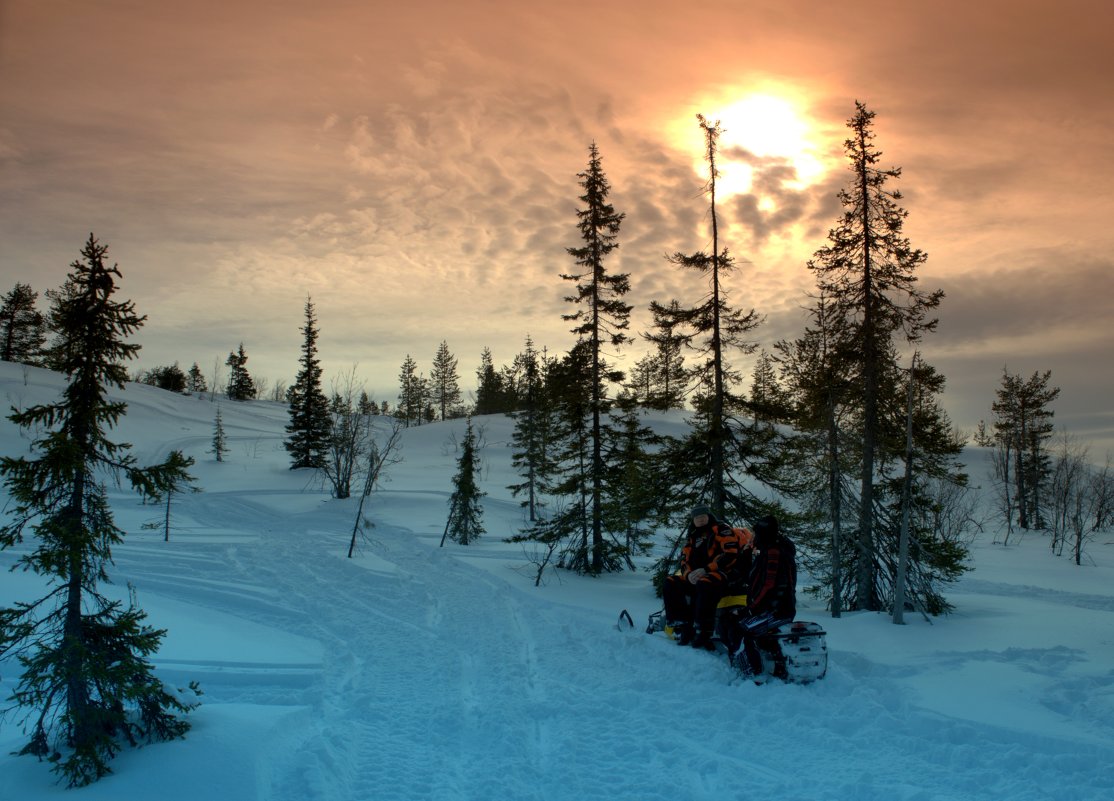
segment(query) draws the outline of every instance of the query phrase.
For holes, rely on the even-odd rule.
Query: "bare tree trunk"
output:
[[[904,624],[903,616],[906,590],[906,574],[908,566],[913,468],[913,417],[915,390],[915,370],[918,354],[914,354],[909,374],[909,382],[907,402],[905,471],[903,486],[902,511],[897,568],[894,583],[893,622],[899,625]]]
[[[164,542],[169,542],[170,510],[173,491],[168,491],[166,495],[166,505],[164,523]]]
[[[830,503],[832,524],[831,555],[832,585],[832,617],[840,618],[842,610],[842,558],[841,547],[842,533],[841,529],[842,499],[839,462],[838,430],[835,411],[835,403],[831,388],[829,387],[828,429]]]

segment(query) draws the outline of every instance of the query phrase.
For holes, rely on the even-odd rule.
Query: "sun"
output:
[[[722,132],[719,142],[717,193],[724,195],[745,194],[753,190],[754,162],[780,163],[793,167],[795,178],[785,182],[786,188],[799,190],[817,182],[826,170],[821,157],[814,126],[810,123],[801,101],[787,93],[753,92],[727,102],[710,102],[702,113],[710,123],[720,122]],[[706,174],[702,136],[694,118],[675,125],[678,142],[695,152],[694,161],[699,172]]]

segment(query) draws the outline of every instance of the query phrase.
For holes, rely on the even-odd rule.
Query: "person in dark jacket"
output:
[[[673,631],[678,643],[711,650],[716,605],[722,597],[737,588],[750,570],[746,538],[750,533],[735,529],[716,518],[707,506],[697,506],[692,510],[679,571],[665,578],[663,589],[666,623]]]
[[[759,673],[762,665],[754,639],[796,617],[795,595],[796,579],[795,545],[782,534],[776,517],[765,516],[754,523],[754,553],[748,583],[747,615],[743,621],[745,655],[753,673]]]

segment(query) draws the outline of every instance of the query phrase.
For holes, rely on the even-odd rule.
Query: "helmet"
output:
[[[763,548],[777,537],[779,533],[779,525],[775,516],[767,515],[755,521],[753,528],[756,548]]]

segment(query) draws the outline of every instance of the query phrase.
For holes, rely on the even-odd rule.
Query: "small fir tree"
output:
[[[215,415],[213,435],[211,448],[209,452],[214,454],[216,462],[222,462],[224,455],[228,450],[227,439],[223,425],[220,406],[218,404]]]
[[[788,418],[788,412],[784,394],[779,384],[773,360],[769,352],[763,349],[760,353],[753,373],[749,404],[756,422],[773,423],[780,422]]]
[[[1036,372],[1027,380],[1004,369],[1001,387],[996,392],[996,398],[992,405],[994,436],[1001,450],[1011,455],[1012,464],[1006,465],[1007,471],[1012,469],[1013,495],[1018,525],[1023,529],[1038,529],[1044,527],[1041,498],[1048,481],[1050,470],[1047,444],[1052,436],[1054,428],[1052,421],[1055,412],[1049,406],[1059,395],[1061,389],[1049,385],[1052,371]]]
[[[208,391],[208,386],[205,378],[197,362],[195,361],[187,373],[186,393],[199,395]]]
[[[175,362],[172,366],[158,366],[147,371],[137,378],[139,382],[168,391],[182,393],[186,391],[188,383],[188,377]]]
[[[453,479],[454,490],[450,498],[450,510],[446,528],[447,536],[462,545],[468,545],[485,533],[482,522],[483,512],[480,500],[487,494],[480,490],[477,482],[480,471],[480,450],[471,420],[469,417],[461,449],[457,472]]]
[[[681,330],[682,310],[678,301],[674,300],[666,307],[656,303],[651,306],[655,331],[643,334],[643,338],[655,345],[655,352],[650,358],[649,388],[646,395],[646,405],[650,408],[666,410],[683,408],[692,377],[684,362],[684,350],[691,345],[692,336]]]
[[[29,284],[17,283],[13,289],[5,295],[0,303],[0,360],[26,364],[37,364],[41,361],[43,348],[46,340],[46,320],[43,314],[36,308],[37,294]]]
[[[505,393],[501,376],[494,366],[492,352],[486,347],[482,350],[480,366],[476,370],[477,386],[473,415],[484,415],[508,412],[504,400]]]
[[[238,352],[230,353],[225,363],[230,369],[230,373],[226,395],[230,400],[243,401],[254,399],[257,394],[255,384],[245,365],[248,360],[243,343],[239,344]]]
[[[554,411],[545,385],[546,361],[534,349],[532,340],[527,337],[525,350],[521,357],[523,375],[521,399],[518,410],[511,414],[515,422],[512,438],[512,464],[517,469],[522,480],[508,487],[514,496],[525,495],[521,505],[526,508],[529,522],[537,522],[546,477],[552,473],[553,467],[549,457],[554,424]]]
[[[308,468],[319,469],[324,466],[330,438],[330,405],[321,386],[322,369],[317,354],[318,333],[312,300],[307,298],[304,309],[305,323],[301,330],[304,336],[300,361],[301,367],[292,386],[286,394],[289,404],[289,423],[285,429],[289,436],[283,444],[291,457],[290,469]]]
[[[665,505],[662,500],[669,494],[658,455],[660,440],[644,423],[632,396],[621,395],[610,415],[611,423],[606,429],[605,454],[608,471],[604,495],[604,515],[607,529],[619,547],[618,551],[631,571],[637,570],[634,557],[647,555],[652,548],[658,528],[665,524]]]
[[[163,688],[147,658],[157,650],[165,631],[149,627],[133,596],[126,607],[101,593],[113,546],[122,542],[123,532],[115,525],[103,486],[103,474],[123,475],[144,498],[159,498],[188,480],[187,467],[193,462],[174,450],[164,464],[138,468],[126,445],[109,441],[105,435],[122,417],[127,405],[107,399],[109,389],[123,387],[128,376],[122,360],[134,358],[140,346],[124,342],[145,322],[131,303],[113,300],[120,271],[103,263],[107,250],[91,234],[51,311],[57,337],[54,357],[68,381],[60,401],[14,413],[10,419],[21,427],[45,432],[33,445],[37,459],[3,457],[0,466],[12,503],[7,524],[0,528],[0,548],[18,546],[29,526],[34,536],[16,564],[47,579],[47,596],[0,610],[0,659],[16,657],[24,672],[10,699],[26,714],[22,722],[31,737],[19,753],[49,758],[70,787],[86,785],[111,772],[108,763],[125,744],[184,736],[190,725],[179,715],[193,708]]]
[[[404,427],[408,427],[412,424],[420,425],[422,421],[423,402],[424,398],[423,379],[418,372],[416,363],[408,353],[401,367],[399,376],[400,388],[396,410],[396,417],[403,423]]]

